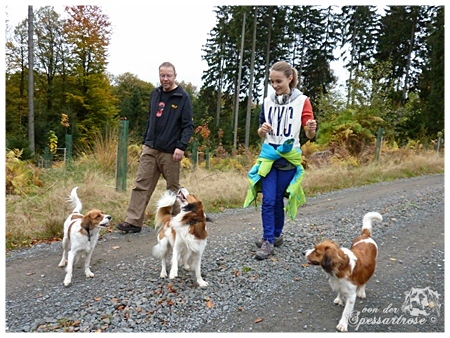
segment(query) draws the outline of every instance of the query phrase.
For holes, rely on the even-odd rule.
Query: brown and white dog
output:
[[[171,264],[171,268],[169,278],[172,279],[178,276],[178,263],[182,264],[186,270],[193,270],[198,284],[202,287],[209,285],[201,276],[201,261],[207,242],[207,235],[206,224],[207,218],[204,211],[202,202],[194,195],[189,193],[187,189],[181,188],[177,194],[171,191],[167,190],[160,199],[157,204],[157,210],[155,218],[155,227],[159,229],[157,237],[158,244],[153,247],[153,252],[154,256],[161,258],[161,270],[160,277],[164,278],[167,277],[166,264],[166,260],[169,254],[172,253]],[[173,215],[174,209],[180,210],[177,214]]]
[[[67,263],[64,285],[68,287],[71,283],[74,265],[77,264],[80,257],[84,257],[84,270],[86,277],[95,277],[90,268],[90,263],[93,252],[98,240],[99,233],[101,228],[108,228],[112,217],[103,213],[97,209],[92,209],[85,215],[81,215],[82,204],[77,194],[78,187],[74,187],[71,192],[68,200],[74,209],[64,222],[64,235],[62,243],[63,249],[63,255],[58,267],[64,267]]]
[[[374,220],[382,221],[382,216],[376,212],[368,212],[363,219],[363,224],[361,235],[353,240],[350,249],[344,248],[340,248],[337,243],[327,239],[317,245],[312,249],[303,252],[309,263],[313,265],[321,265],[323,269],[328,275],[328,280],[331,287],[338,294],[333,303],[343,306],[345,300],[345,306],[340,320],[336,328],[340,331],[348,331],[348,320],[354,308],[356,297],[362,298],[366,297],[365,290],[366,284],[374,273],[378,251],[377,243],[371,237],[372,224]]]

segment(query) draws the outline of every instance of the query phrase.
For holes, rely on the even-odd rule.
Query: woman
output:
[[[284,212],[287,211],[291,219],[295,218],[299,206],[305,202],[305,197],[301,185],[304,171],[301,164],[302,158],[300,146],[300,135],[301,127],[305,127],[305,134],[310,139],[315,138],[317,125],[314,117],[310,100],[297,89],[298,77],[297,71],[285,61],[275,62],[270,71],[270,82],[275,92],[264,99],[259,120],[260,126],[257,132],[260,137],[264,139],[261,151],[255,164],[249,172],[250,187],[244,205],[246,207],[256,200],[257,193],[262,191],[262,221],[263,233],[262,240],[255,241],[259,249],[256,253],[256,258],[260,260],[269,258],[274,252],[274,246],[281,246],[283,242]],[[286,208],[284,204],[284,197],[288,197]]]

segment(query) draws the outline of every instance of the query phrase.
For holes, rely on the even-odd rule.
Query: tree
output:
[[[334,52],[339,41],[340,33],[337,27],[337,15],[331,7],[307,6],[292,6],[289,16],[289,30],[291,37],[289,58],[291,63],[299,72],[299,82],[298,87],[310,98],[313,103],[317,101],[320,95],[327,93],[336,81],[330,68],[330,63],[335,60]]]
[[[94,134],[105,127],[106,123],[118,123],[111,119],[118,114],[115,105],[115,99],[112,95],[110,83],[105,73],[107,61],[107,49],[111,36],[110,22],[107,16],[103,14],[99,6],[65,6],[68,18],[64,24],[63,29],[66,41],[70,46],[71,56],[69,73],[73,79],[72,90],[67,96],[75,114],[74,118],[80,129],[82,142],[89,141]]]
[[[344,60],[348,60],[345,67],[349,70],[348,91],[347,99],[349,104],[354,102],[354,94],[352,90],[352,82],[357,71],[364,71],[366,67],[372,63],[374,55],[376,51],[376,44],[379,33],[379,16],[376,12],[377,6],[342,6],[340,15],[342,22],[342,45],[345,51],[346,49],[351,56],[344,56]]]
[[[29,60],[28,55],[28,19],[25,19],[12,29],[12,34],[6,35],[5,54],[6,73],[5,78],[5,107],[6,112],[5,116],[6,138],[6,145],[8,149],[23,149],[22,158],[27,159],[32,157],[28,133],[28,64]]]
[[[135,74],[127,73],[119,75],[113,79],[113,94],[117,99],[118,116],[125,118],[129,121],[130,133],[136,135],[137,142],[141,142],[142,135],[144,134],[148,118],[149,101],[151,91],[155,88],[154,85],[141,80]]]
[[[426,126],[427,134],[436,139],[438,132],[443,132],[445,125],[445,53],[444,43],[445,39],[444,10],[444,6],[429,7],[429,16],[432,20],[427,27],[426,44],[427,48],[422,48],[420,56],[424,61],[421,68],[422,75],[418,81],[419,95],[420,96],[423,115],[423,124]]]
[[[428,21],[424,12],[419,6],[387,6],[386,13],[381,20],[380,35],[377,42],[377,47],[376,60],[382,62],[389,62],[392,67],[392,77],[388,79],[389,85],[391,84],[395,91],[392,95],[394,103],[402,105],[408,96],[408,91],[416,86],[419,77],[420,61],[420,50],[424,48],[422,35],[424,34],[422,26]]]

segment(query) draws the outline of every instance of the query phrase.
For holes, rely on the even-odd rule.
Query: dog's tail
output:
[[[168,240],[166,237],[164,237],[154,246],[152,250],[153,256],[155,256],[157,258],[163,258],[163,256],[164,256],[168,246],[169,245]]]
[[[177,196],[174,192],[170,190],[166,190],[163,194],[161,198],[158,200],[157,205],[158,210],[159,208],[172,207],[174,204],[176,200]]]
[[[152,249],[153,256],[157,258],[161,258],[162,256],[162,245],[158,243],[158,244],[155,245]]]
[[[169,215],[171,215],[173,207],[176,201],[177,195],[173,192],[169,190],[166,190],[160,199],[158,200],[157,205],[157,209],[155,217],[155,228],[159,228],[160,226],[165,224]]]
[[[361,235],[365,234],[370,237],[371,235],[372,228],[372,224],[374,220],[382,221],[382,216],[377,212],[370,212],[366,213],[363,219],[363,225]]]
[[[77,191],[78,187],[74,187],[71,192],[67,201],[71,203],[71,207],[73,208],[73,212],[80,213],[81,213],[82,209],[82,204],[79,198],[78,199]]]

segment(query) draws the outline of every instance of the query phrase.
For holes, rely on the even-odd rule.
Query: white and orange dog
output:
[[[317,245],[312,249],[303,252],[309,263],[313,265],[320,265],[328,275],[328,280],[331,287],[338,294],[333,303],[343,306],[345,305],[341,318],[336,328],[340,331],[348,331],[348,320],[354,308],[356,297],[362,298],[366,298],[365,289],[367,283],[374,273],[378,251],[377,243],[371,237],[372,224],[374,220],[382,222],[382,216],[376,212],[368,212],[363,219],[363,224],[361,235],[353,240],[350,249],[344,248],[340,248],[337,243],[327,239]]]
[[[77,194],[78,187],[74,187],[71,192],[68,200],[71,204],[73,211],[67,218],[64,223],[64,235],[62,243],[63,249],[63,255],[58,267],[64,267],[67,263],[64,285],[68,287],[71,283],[74,265],[77,264],[80,257],[84,257],[84,270],[86,277],[95,277],[90,268],[90,263],[93,252],[98,240],[99,233],[101,228],[108,228],[112,217],[103,213],[97,209],[92,209],[85,215],[81,215],[82,204]]]
[[[169,254],[172,253],[170,274],[168,278],[172,279],[178,276],[178,264],[183,265],[185,269],[194,271],[197,283],[202,287],[209,285],[201,276],[201,261],[207,242],[207,237],[206,224],[207,218],[204,211],[202,202],[194,195],[189,193],[187,189],[181,188],[177,194],[168,190],[163,195],[157,203],[157,209],[155,219],[155,227],[159,229],[157,237],[158,244],[153,247],[153,255],[161,259],[161,270],[160,277],[164,278],[167,277],[166,264],[166,260]]]

